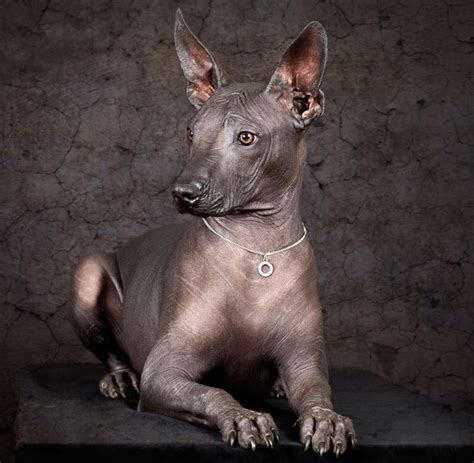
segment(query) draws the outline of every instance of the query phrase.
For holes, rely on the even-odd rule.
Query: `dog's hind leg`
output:
[[[286,394],[284,390],[282,382],[280,377],[279,376],[273,385],[270,392],[270,396],[275,399],[284,398],[286,398]]]
[[[98,254],[85,257],[78,263],[74,276],[72,306],[73,324],[76,332],[83,343],[107,368],[107,373],[99,383],[100,390],[103,395],[110,398],[128,398],[138,394],[139,381],[131,366],[126,354],[119,346],[115,334],[121,332],[122,306],[122,290],[119,272],[116,264],[115,255],[111,254]]]

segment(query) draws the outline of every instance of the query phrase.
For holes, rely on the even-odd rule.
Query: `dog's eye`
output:
[[[192,130],[188,128],[187,131],[187,140],[190,142],[192,142],[193,136],[193,132]]]
[[[238,140],[240,144],[248,146],[254,143],[256,139],[256,135],[251,132],[247,131],[243,131],[239,133]]]

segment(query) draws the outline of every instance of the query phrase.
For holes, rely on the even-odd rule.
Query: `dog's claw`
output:
[[[352,435],[350,437],[351,444],[353,449],[354,449],[356,445],[356,441]]]
[[[309,448],[311,444],[312,437],[311,435],[307,435],[307,437],[305,439],[304,447],[304,451],[307,451]]]
[[[319,446],[319,456],[322,456],[324,453],[325,449],[325,445],[324,443],[320,443]]]
[[[132,380],[132,385],[134,389],[137,393],[138,394],[140,394],[138,383],[137,384],[136,380]]]
[[[236,432],[235,431],[231,431],[229,435],[229,443],[231,447],[233,447],[235,442],[236,434]]]
[[[336,458],[338,458],[340,454],[341,450],[341,445],[342,444],[338,443],[335,448],[335,454]]]
[[[273,443],[272,436],[270,435],[266,435],[264,438],[264,439],[266,446],[272,449],[273,449]]]
[[[252,437],[249,438],[249,443],[252,451],[255,451],[257,446],[256,447],[256,442],[254,438]]]
[[[277,443],[280,443],[280,437],[278,433],[275,433],[275,439]]]

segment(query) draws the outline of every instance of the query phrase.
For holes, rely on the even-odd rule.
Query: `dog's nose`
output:
[[[176,184],[173,189],[172,192],[174,198],[181,203],[186,206],[191,206],[195,204],[199,199],[202,193],[203,189],[203,183],[199,181],[193,181],[183,184]]]

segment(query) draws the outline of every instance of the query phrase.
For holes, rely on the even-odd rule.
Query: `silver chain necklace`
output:
[[[281,253],[290,249],[298,245],[306,238],[307,232],[305,225],[302,222],[303,228],[303,233],[302,237],[295,242],[283,248],[273,251],[263,252],[250,249],[237,243],[222,235],[212,228],[205,218],[202,219],[209,230],[227,242],[241,249],[254,254],[259,255],[263,257],[263,259],[258,266],[258,270],[259,274],[263,277],[268,277],[272,275],[274,268],[272,263],[268,259],[269,256],[275,255]]]

